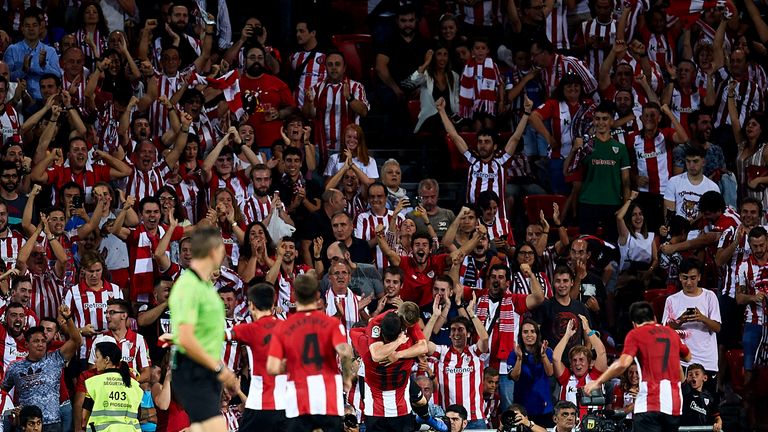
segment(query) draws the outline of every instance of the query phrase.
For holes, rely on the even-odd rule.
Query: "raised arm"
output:
[[[726,64],[725,59],[724,45],[727,23],[727,19],[725,18],[725,14],[721,14],[721,20],[716,31],[713,43],[712,64],[712,71],[715,73]]]
[[[209,182],[212,177],[212,170],[216,161],[220,154],[225,144],[229,142],[230,132],[227,132],[211,151],[206,158],[203,163],[202,168],[203,178],[206,183]]]
[[[130,228],[124,227],[125,220],[127,214],[135,203],[135,196],[128,196],[125,201],[112,226],[110,229],[111,233],[125,241],[130,233]]]
[[[166,253],[169,249],[173,234],[178,224],[178,222],[174,216],[173,212],[169,212],[169,225],[163,236],[162,236],[155,249],[153,255],[154,260],[157,264],[158,268],[161,272],[166,271],[171,265],[170,257]]]
[[[728,81],[727,103],[728,115],[731,122],[734,139],[739,143],[745,139],[742,133],[742,127],[740,121],[739,111],[736,104],[735,97],[735,93],[737,82],[733,80]]]
[[[58,310],[60,319],[58,320],[61,328],[65,329],[65,332],[69,338],[59,350],[65,361],[69,361],[79,349],[82,342],[82,337],[72,318],[71,312],[68,306],[61,304]]]
[[[670,109],[668,105],[662,105],[661,108],[662,113],[666,115],[669,118],[670,122],[675,130],[675,132],[672,137],[674,142],[679,144],[687,142],[689,138],[687,133],[684,128],[679,122]]]
[[[759,10],[754,2],[749,2],[745,1],[743,3],[746,9],[747,13],[751,20],[754,26],[754,28],[759,38],[759,41],[765,44],[768,40],[768,25],[763,19]]]
[[[510,137],[505,147],[505,152],[510,155],[514,155],[527,125],[528,119],[531,114],[533,106],[533,103],[526,94],[524,97],[524,111],[520,121],[517,126],[514,132]]]
[[[529,279],[531,287],[531,293],[526,296],[526,307],[530,310],[534,309],[544,302],[545,296],[543,289],[537,277],[528,264],[520,264],[520,270],[524,276]]]
[[[443,98],[439,98],[435,103],[443,125],[448,135],[456,146],[460,153],[464,154],[468,150],[468,146],[462,137],[457,132],[452,122],[445,111],[445,101]]]
[[[576,334],[575,324],[573,320],[569,320],[564,335],[556,345],[553,351],[553,362],[554,375],[556,379],[562,375],[566,368],[562,361],[563,354],[568,343],[572,336]]]
[[[594,368],[600,371],[605,371],[608,367],[606,350],[604,345],[597,332],[590,329],[588,319],[583,315],[579,315],[583,327],[585,332],[588,336],[588,340],[592,347],[596,353]]]
[[[626,225],[624,218],[632,201],[638,197],[638,191],[632,191],[629,196],[625,201],[621,208],[616,212],[616,220],[619,237],[618,240],[618,244],[623,246],[627,243],[628,237],[630,234],[628,227]]]
[[[376,241],[382,252],[387,258],[391,265],[395,266],[399,266],[401,261],[401,257],[388,245],[385,236],[383,224],[376,227]]]

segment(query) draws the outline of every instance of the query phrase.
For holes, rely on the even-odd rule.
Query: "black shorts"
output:
[[[417,430],[414,417],[410,414],[397,417],[380,417],[366,416],[365,419],[366,432],[410,432]]]
[[[243,432],[260,431],[280,431],[285,429],[286,425],[285,410],[254,410],[246,408],[241,419],[240,420],[239,431]]]
[[[678,432],[680,420],[680,416],[674,416],[658,412],[646,412],[633,415],[633,431],[642,432]]]
[[[175,365],[171,381],[172,389],[174,396],[181,404],[190,419],[190,423],[199,423],[220,415],[222,386],[214,372],[202,366],[183,354],[175,352]]]
[[[339,416],[321,415],[300,415],[300,416],[286,420],[286,432],[306,432],[310,431],[317,432],[338,432],[343,431],[343,417]],[[262,429],[266,431],[268,429]]]

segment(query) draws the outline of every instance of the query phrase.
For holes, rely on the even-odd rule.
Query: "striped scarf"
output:
[[[499,78],[499,73],[495,64],[491,58],[486,58],[482,64],[478,64],[475,60],[470,59],[465,68],[460,80],[459,105],[459,116],[470,119],[475,112],[482,112],[493,115],[496,113],[497,85]]]

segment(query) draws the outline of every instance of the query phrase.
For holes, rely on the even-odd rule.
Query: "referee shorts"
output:
[[[202,366],[178,351],[175,354],[175,365],[171,382],[172,389],[174,396],[181,404],[190,419],[190,423],[199,423],[221,415],[221,402],[222,385],[214,372]]]
[[[246,408],[240,421],[239,427],[239,431],[244,432],[271,431],[280,431],[285,429],[286,425],[285,410],[255,410]]]

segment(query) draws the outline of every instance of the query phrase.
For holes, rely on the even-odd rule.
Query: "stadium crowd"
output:
[[[80,0],[62,1],[5,1],[0,16],[0,305],[2,430],[179,432],[190,428],[190,417],[171,385],[174,368],[169,295],[186,287],[175,282],[196,258],[195,232],[220,234],[226,252],[211,278],[226,313],[226,329],[221,329],[221,411],[229,431],[266,430],[263,416],[329,415],[343,419],[344,431],[413,431],[420,423],[440,431],[474,429],[571,431],[598,407],[582,404],[580,388],[599,378],[622,353],[639,358],[637,341],[626,336],[638,322],[633,302],[647,301],[658,324],[670,327],[691,351],[679,378],[653,383],[639,360],[602,386],[607,408],[626,415],[616,422],[631,426],[633,416],[657,411],[676,417],[683,426],[710,426],[715,430],[765,430],[768,372],[768,125],[767,116],[768,2],[757,0],[405,0],[256,2],[217,0]],[[291,343],[301,345],[304,366],[322,365],[317,336],[292,341],[280,323],[316,305],[341,325],[338,354],[336,375],[284,374],[278,363]],[[140,408],[117,419],[99,400],[117,394]],[[105,396],[98,389],[111,382],[130,389]],[[671,341],[665,339],[658,361],[667,367]],[[184,317],[186,323],[207,326],[205,314]]]

